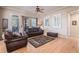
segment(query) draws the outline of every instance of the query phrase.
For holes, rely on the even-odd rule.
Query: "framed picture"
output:
[[[72,21],[72,25],[77,25],[77,21],[73,20],[75,21]]]
[[[2,27],[3,29],[7,29],[8,27],[8,19],[4,19],[6,18],[2,19]]]

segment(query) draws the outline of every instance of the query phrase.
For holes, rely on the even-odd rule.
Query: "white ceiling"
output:
[[[25,11],[25,12],[34,13],[35,13],[36,6],[7,6],[4,8],[12,8]],[[40,9],[44,9],[43,12],[46,13],[57,10],[58,9],[64,8],[64,6],[40,6],[39,5]]]
[[[39,6],[40,9],[45,9],[43,10],[44,13],[41,13],[41,15],[39,16],[40,17],[40,16],[43,16],[43,15],[51,13],[51,12],[55,12],[59,10],[66,9],[69,13],[71,10],[79,9],[79,7],[76,7],[76,6]],[[36,16],[36,11],[35,10],[36,10],[36,6],[3,6],[3,8],[12,9],[13,10],[23,11],[24,13],[26,13],[26,14],[29,13],[30,15]],[[66,9],[67,8],[67,9]],[[38,17],[38,16],[37,17]]]
[[[62,7],[60,6],[39,6],[40,9],[45,9],[42,11],[47,12],[57,9]],[[17,8],[22,9],[27,11],[31,12],[31,13],[35,11],[36,7],[37,6],[19,6],[14,8]]]

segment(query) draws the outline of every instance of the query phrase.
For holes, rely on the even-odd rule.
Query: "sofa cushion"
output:
[[[21,34],[17,32],[13,32],[13,37],[14,39],[22,37],[21,36]]]
[[[33,32],[33,30],[34,29],[30,28],[29,27],[28,32]]]
[[[35,32],[39,31],[39,28],[37,27],[32,27],[34,28],[29,28],[28,31],[31,32]]]
[[[34,32],[40,31],[39,30],[39,28],[33,28]]]

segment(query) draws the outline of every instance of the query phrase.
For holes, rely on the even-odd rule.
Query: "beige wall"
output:
[[[64,12],[65,11],[60,12],[58,11],[58,13],[57,12],[55,13],[48,14],[47,16],[49,16],[49,26],[47,27],[44,26],[44,17],[45,19],[46,15],[43,17],[39,18],[40,20],[39,24],[40,23],[43,23],[42,25],[44,30],[46,31],[44,32],[58,32],[59,33],[59,37],[68,37],[69,33],[68,32],[68,13]],[[54,25],[52,24],[53,22],[52,16],[54,15],[57,15],[58,14],[61,14],[61,28],[57,28],[51,27]]]
[[[46,17],[48,15],[51,17],[51,15],[55,15],[59,13],[62,14],[62,28],[59,29],[56,29],[51,27],[47,27],[47,28],[45,28],[45,31],[47,32],[49,28],[49,31],[51,30],[51,31],[58,31],[59,34],[61,34],[59,35],[60,37],[70,37],[70,34],[72,34],[73,33],[74,34],[71,29],[72,29],[71,27],[73,26],[71,26],[71,20],[72,20],[71,17],[70,13],[75,10],[79,9],[79,7],[74,7],[72,6],[72,7],[64,8],[59,10],[54,11],[52,10],[52,12],[49,12],[48,14],[46,14],[41,17],[39,19],[40,22],[39,23],[43,23],[42,25],[44,29],[44,24],[43,21],[44,21],[44,17]],[[79,35],[79,33],[77,33],[78,32],[78,26],[77,25],[75,30],[76,32],[75,33],[77,33]],[[73,29],[75,28],[74,26]],[[51,19],[51,18],[50,18]],[[51,21],[50,21],[51,22]],[[51,24],[51,23],[50,23]],[[74,31],[74,30],[73,30]],[[72,32],[72,33],[71,32]]]
[[[75,14],[71,15],[71,21],[70,26],[71,24],[70,29],[70,35],[73,37],[79,37],[79,14]],[[77,25],[72,25],[72,21],[77,21]]]
[[[2,18],[3,12],[2,14],[2,9],[0,9],[0,39],[2,35]]]
[[[0,19],[1,21],[3,17],[4,18],[8,19],[8,29],[11,30],[12,30],[11,21],[12,14],[13,15],[17,15],[19,18],[19,32],[22,32],[23,30],[23,20],[22,16],[33,17],[35,17],[33,15],[25,12],[12,9],[8,9],[0,8]],[[0,31],[2,32],[1,29]],[[1,26],[1,22],[0,24]]]
[[[70,34],[74,35],[74,34],[78,35],[77,34],[79,35],[78,30],[79,24],[76,26],[72,26],[72,24],[70,28],[70,26],[71,22],[70,24],[71,20],[75,20],[74,19],[78,21],[79,23],[79,17],[78,19],[79,14],[72,15],[72,18],[71,16],[72,19],[69,19],[70,14],[69,16],[68,13],[67,14],[66,9],[63,10],[60,10],[53,13],[54,12],[47,14],[47,15],[43,15],[43,16],[38,18],[38,25],[39,27],[41,23],[43,28],[45,31],[54,31],[59,33],[60,35],[58,36],[63,37],[65,37],[69,35]],[[12,30],[11,23],[11,17],[12,15],[16,15],[19,16],[19,30],[20,28],[19,32],[22,32],[23,30],[23,23],[22,25],[23,21],[22,15],[23,16],[35,17],[33,15],[28,13],[29,12],[26,13],[22,11],[23,12],[16,10],[10,9],[6,9],[0,8],[0,20],[3,18],[7,18],[9,20],[8,25],[10,27],[7,27],[11,30]],[[61,24],[62,27],[57,29],[50,26],[46,28],[45,26],[44,28],[44,17],[46,17],[48,15],[50,16],[50,20],[52,16],[52,15],[56,15],[57,14],[62,14],[62,26]],[[3,30],[1,29],[0,29],[1,32]],[[1,26],[1,22],[0,24]],[[72,28],[73,30],[71,30]],[[67,11],[68,11],[68,10],[67,9]],[[51,19],[50,21],[51,22]],[[74,29],[74,28],[75,28],[76,29]],[[75,31],[77,32],[74,32]],[[50,23],[50,24],[51,24],[51,23]]]

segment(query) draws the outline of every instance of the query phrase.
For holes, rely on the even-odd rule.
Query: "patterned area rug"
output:
[[[38,36],[33,37],[29,38],[28,37],[28,42],[30,42],[30,44],[31,44],[36,48],[45,44],[55,39],[52,37],[41,35]]]

